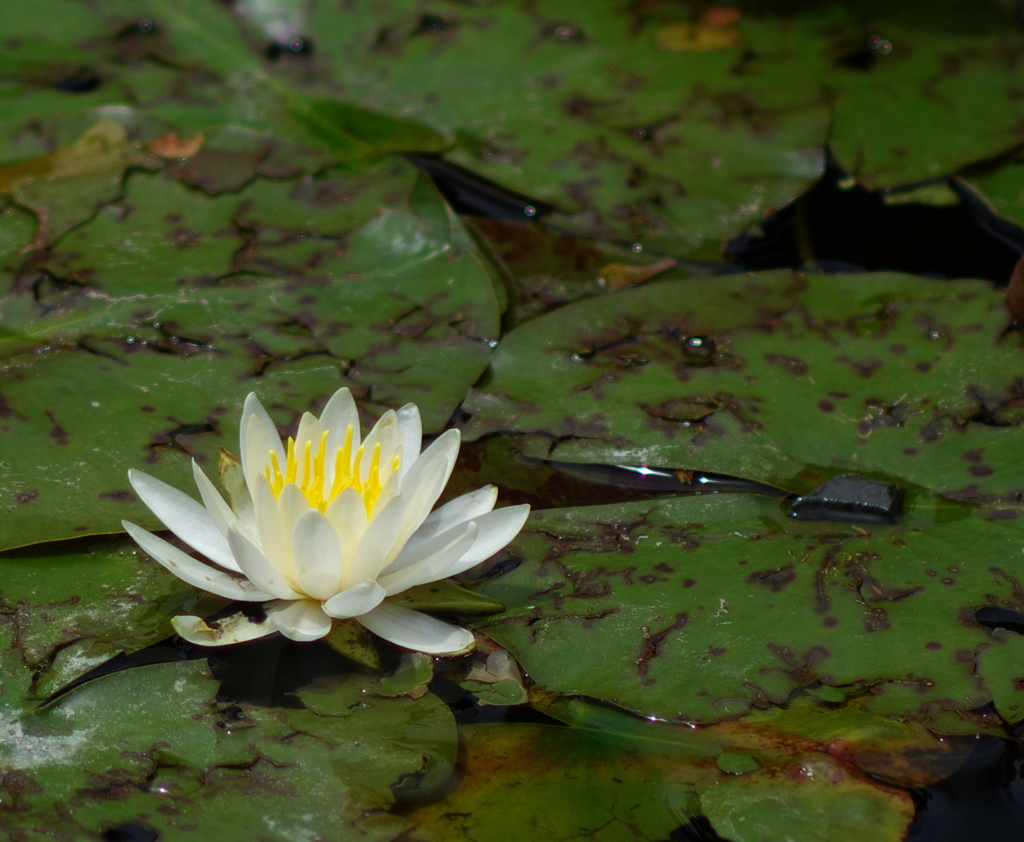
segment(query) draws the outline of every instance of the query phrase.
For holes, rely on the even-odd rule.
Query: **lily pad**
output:
[[[91,217],[99,206],[115,199],[120,195],[122,178],[126,169],[133,167],[156,169],[163,165],[158,159],[136,148],[120,125],[110,120],[101,120],[72,145],[43,156],[0,168],[0,193],[11,193],[21,205],[35,212],[40,222],[33,245],[37,248],[50,244],[71,227]]]
[[[962,189],[974,195],[993,214],[1006,220],[1018,229],[1024,229],[1024,161],[1014,160],[1001,167],[990,168],[986,171],[965,175],[957,180]]]
[[[224,605],[224,601],[189,588],[136,550],[135,545],[123,540],[107,540],[83,548],[80,542],[65,545],[44,555],[31,549],[5,553],[0,560],[3,586],[0,590],[0,632],[10,643],[10,653],[17,664],[4,673],[4,707],[13,712],[30,700],[38,701],[121,652],[139,650],[169,636],[169,618],[183,610],[211,612]]]
[[[421,699],[366,697],[360,676],[338,676],[299,694],[310,706],[301,709],[273,710],[216,701],[217,686],[199,662],[154,665],[109,676],[82,686],[41,714],[5,721],[6,736],[0,751],[4,799],[18,798],[17,812],[0,811],[0,826],[41,834],[83,836],[132,822],[154,829],[164,839],[192,839],[197,831],[285,840],[336,833],[341,827],[372,840],[392,840],[409,830],[408,821],[385,812],[395,800],[390,787],[405,776],[437,773],[446,778],[455,766],[456,728],[449,710],[431,694]]]
[[[750,55],[736,42],[712,50],[682,52],[658,49],[659,22],[610,2],[581,4],[549,1],[526,8],[509,2],[474,7],[449,3],[440,11],[411,2],[346,10],[341,26],[332,7],[320,4],[311,12],[310,25],[326,55],[359,58],[333,61],[329,72],[350,99],[385,112],[413,116],[456,138],[449,158],[503,185],[557,206],[559,224],[586,235],[623,240],[674,253],[718,255],[722,239],[733,236],[794,198],[821,173],[827,114],[823,93],[796,58],[773,50]]]
[[[438,802],[414,810],[410,816],[426,839],[466,838],[480,842],[507,838],[509,827],[534,827],[550,839],[662,840],[680,835],[678,827],[699,816],[708,817],[717,832],[738,839],[819,838],[843,842],[871,837],[894,842],[903,838],[915,811],[909,791],[875,781],[854,763],[857,748],[877,748],[898,764],[903,750],[912,763],[929,754],[947,755],[946,771],[960,762],[969,750],[966,743],[954,748],[923,729],[878,719],[861,711],[832,712],[823,705],[801,704],[793,712],[771,711],[750,728],[732,722],[695,729],[625,715],[607,707],[578,700],[539,705],[570,725],[562,728],[517,723],[465,726],[465,775],[462,786]],[[829,741],[829,726],[821,720],[830,720],[838,740]],[[807,831],[799,836],[789,835],[795,826]],[[918,775],[906,780],[920,783],[928,778]],[[869,736],[872,727],[886,732]],[[818,735],[806,735],[817,726]]]
[[[1021,520],[988,520],[963,508],[947,522],[925,503],[900,526],[849,527],[789,521],[777,501],[736,496],[715,496],[538,512],[508,552],[524,558],[521,567],[479,587],[483,593],[504,602],[508,611],[473,623],[511,651],[535,681],[556,694],[587,694],[644,714],[674,720],[713,722],[736,717],[756,707],[786,703],[797,688],[868,686],[877,697],[866,708],[922,723],[939,732],[962,732],[955,720],[999,697],[1001,706],[1020,705],[1011,658],[983,655],[994,644],[992,632],[973,621],[975,611],[989,604],[1021,609],[1024,562],[1013,548],[1024,545]]]
[[[157,525],[127,488],[126,470],[140,466],[181,487],[190,487],[188,456],[210,460],[221,446],[236,449],[238,413],[245,394],[254,389],[284,426],[295,423],[302,410],[316,408],[344,382],[352,386],[374,413],[413,400],[420,406],[427,432],[439,430],[486,365],[498,327],[498,307],[489,270],[467,234],[429,182],[421,181],[404,209],[386,212],[348,236],[345,256],[335,260],[331,278],[312,283],[251,277],[213,286],[192,279],[192,273],[205,271],[188,257],[161,270],[160,254],[170,259],[174,246],[156,254],[156,277],[145,278],[150,258],[145,252],[126,267],[111,257],[109,274],[98,273],[94,286],[56,286],[43,309],[31,291],[9,298],[1,307],[7,352],[3,379],[5,452],[15,454],[1,481],[6,515],[0,530],[4,547],[85,534],[118,531],[122,517]],[[213,240],[210,254],[229,261],[231,238],[224,249]],[[181,271],[190,283],[174,284],[172,272]],[[202,203],[219,201],[197,194]]]
[[[1016,494],[1024,488],[1024,473],[1016,456],[1022,445],[1017,382],[1022,342],[1018,334],[1005,332],[1009,321],[1000,292],[981,282],[935,282],[893,273],[796,278],[779,272],[723,278],[659,282],[569,305],[510,331],[492,357],[490,375],[466,399],[468,437],[499,431],[521,434],[520,446],[528,455],[567,461],[658,466],[717,472],[754,479],[803,494],[820,483],[824,476],[853,470],[911,488],[917,486],[964,499]]]
[[[808,69],[830,93],[833,121],[828,141],[840,167],[870,188],[885,188],[914,183],[943,175],[1017,147],[1021,141],[1019,123],[1019,76],[1012,56],[1022,48],[1022,37],[1009,7],[996,2],[936,4],[920,0],[895,5],[873,0],[861,0],[852,4],[821,4],[795,15],[786,34],[788,45],[807,61]],[[750,41],[753,50],[778,49],[778,40],[773,31]]]

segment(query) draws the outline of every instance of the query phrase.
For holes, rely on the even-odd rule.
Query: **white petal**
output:
[[[238,569],[225,537],[218,529],[212,516],[203,505],[179,490],[140,471],[133,469],[129,471],[129,482],[141,499],[164,525],[195,550],[221,566],[234,570]]]
[[[242,524],[253,534],[257,534],[254,517],[252,496],[247,485],[245,475],[240,461],[221,446],[218,456],[218,469],[222,484],[227,492],[231,507]]]
[[[318,451],[323,430],[319,420],[310,413],[306,412],[301,417],[295,441],[295,455],[298,465],[296,482],[300,487],[304,485],[306,481],[305,451],[306,443],[310,443],[311,462]]]
[[[194,478],[207,511],[219,532],[226,537],[228,524],[237,519],[235,514],[197,463],[193,458],[192,465]],[[217,562],[236,572],[242,572],[232,556],[229,564],[226,558]]]
[[[367,579],[334,596],[323,604],[323,609],[325,613],[332,617],[341,619],[360,616],[367,613],[375,608],[382,602],[386,595],[385,590],[375,580]]]
[[[377,444],[381,443],[381,462],[390,462],[394,457],[396,448],[400,442],[396,413],[392,410],[388,410],[379,419],[362,443],[363,453],[360,465],[360,477],[364,483],[368,478],[374,449]]]
[[[447,576],[455,575],[489,558],[502,549],[518,535],[530,514],[530,506],[525,504],[515,506],[505,507],[491,512],[475,519],[480,531],[477,540],[459,562],[459,568],[443,575]]]
[[[249,393],[244,403],[240,427],[240,456],[247,483],[252,490],[253,485],[253,473],[263,473],[264,466],[268,463],[268,455],[271,450],[276,451],[281,468],[285,465],[286,453],[274,423],[254,393]]]
[[[386,563],[390,564],[425,520],[443,488],[446,471],[446,466],[435,459],[428,473],[417,476],[409,475],[403,482],[407,492],[401,496],[404,501],[402,519],[392,537],[391,549],[388,554]]]
[[[470,651],[474,644],[474,637],[468,630],[450,625],[420,612],[385,602],[372,611],[358,618],[359,622],[375,634],[401,647],[430,654],[447,655],[461,654]]]
[[[267,479],[261,475],[253,488],[254,512],[259,535],[259,547],[262,553],[278,571],[290,579],[292,570],[290,537],[282,523],[280,508]]]
[[[458,536],[463,525],[457,525],[447,532],[423,542],[414,543],[410,541],[406,548],[380,576],[379,580],[388,590],[389,596],[417,585],[458,575],[495,554],[516,537],[529,515],[530,507],[524,504],[492,511],[477,518],[478,533],[475,542],[459,556],[451,552],[446,559],[437,553],[429,562],[422,560],[425,548],[438,545],[441,541]],[[412,564],[421,565],[410,570],[408,575],[399,575]]]
[[[403,458],[401,469],[404,476],[412,465],[419,457],[422,444],[422,426],[420,414],[418,408],[415,404],[409,403],[399,409],[397,415],[403,452]]]
[[[452,500],[431,512],[421,526],[408,541],[407,548],[411,549],[421,541],[429,539],[458,525],[478,518],[492,510],[499,494],[496,486],[489,485],[463,495]]]
[[[146,553],[176,576],[187,583],[227,599],[243,601],[263,601],[273,598],[271,594],[259,589],[249,581],[214,568],[190,556],[166,541],[127,521],[121,521],[125,530]]]
[[[431,471],[434,464],[440,462],[446,466],[442,487],[447,484],[458,454],[461,442],[461,432],[456,429],[450,429],[441,434],[427,449],[423,451],[410,468],[406,476],[406,480],[411,486],[417,483],[417,478]]]
[[[290,600],[299,599],[301,595],[291,588],[283,575],[271,565],[265,556],[240,530],[235,522],[229,525],[228,540],[242,570],[248,579],[259,588],[279,599]]]
[[[191,644],[202,646],[222,646],[236,644],[263,637],[273,633],[278,630],[269,616],[259,623],[254,622],[242,612],[220,619],[216,628],[211,627],[201,618],[189,615],[183,615],[172,618],[171,623],[176,633]]]
[[[324,612],[319,602],[307,599],[303,599],[287,604],[280,604],[267,610],[268,617],[282,634],[290,639],[303,642],[317,640],[326,636],[332,628],[332,620]]]
[[[359,448],[361,441],[360,425],[357,407],[348,388],[342,388],[335,392],[321,413],[320,420],[322,427],[328,431],[327,445],[328,485],[333,479],[332,467],[335,453],[344,445],[348,427],[351,425],[353,429],[353,453]]]
[[[329,504],[324,514],[333,527],[338,536],[342,554],[342,569],[346,570],[349,565],[360,540],[367,526],[368,520],[365,505],[360,494],[349,487]],[[344,578],[341,586],[345,585]]]
[[[342,587],[346,589],[365,579],[375,579],[388,562],[394,542],[395,535],[404,513],[404,500],[399,497],[391,500],[368,524],[346,567],[342,580]]]
[[[407,496],[411,494],[407,510],[407,518],[403,523],[397,540],[403,545],[422,524],[433,507],[449,479],[457,457],[462,436],[458,430],[453,429],[447,431],[440,436],[423,452],[403,478],[403,485]]]
[[[396,472],[390,472],[386,475],[386,479],[382,478],[383,487],[373,503],[369,516],[371,520],[379,514],[392,499],[401,495],[402,481],[401,471]]]
[[[467,551],[472,547],[478,536],[478,527],[475,522],[471,522],[463,528],[459,527],[422,544],[419,549],[419,555],[397,571],[379,575],[379,582],[386,589],[389,596],[399,593],[417,585],[439,580],[447,576],[447,570],[455,566]],[[452,536],[451,532],[458,532],[462,533]]]
[[[342,555],[338,534],[324,515],[314,508],[310,508],[296,522],[292,534],[294,576],[301,591],[314,599],[327,600],[340,591],[342,578]]]
[[[277,504],[283,529],[286,539],[290,542],[292,533],[299,519],[312,508],[308,500],[296,484],[288,483],[282,489]],[[291,559],[289,570],[293,569],[294,559],[289,548],[288,558]]]

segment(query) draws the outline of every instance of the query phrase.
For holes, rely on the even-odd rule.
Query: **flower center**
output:
[[[288,438],[285,467],[281,468],[276,452],[270,451],[270,463],[266,467],[266,475],[275,496],[278,500],[285,485],[291,483],[297,486],[311,505],[323,512],[332,501],[348,488],[353,488],[362,497],[367,513],[371,512],[386,479],[381,477],[381,443],[374,445],[368,472],[364,482],[361,468],[365,449],[362,445],[353,453],[354,426],[349,425],[343,446],[335,449],[331,485],[327,486],[327,443],[328,431],[324,431],[314,452],[311,441],[307,440],[301,454],[296,454],[294,438]],[[388,476],[400,467],[400,459],[396,454]]]

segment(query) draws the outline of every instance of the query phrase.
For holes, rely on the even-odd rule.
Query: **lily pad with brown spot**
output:
[[[871,688],[866,709],[919,722],[940,733],[970,729],[971,712],[999,697],[998,706],[1018,705],[1017,670],[1008,657],[987,657],[998,648],[992,632],[974,621],[974,612],[987,605],[1010,607],[1024,605],[1024,564],[1019,553],[1006,550],[1024,545],[1021,520],[990,521],[966,508],[947,512],[956,518],[942,524],[940,512],[923,505],[897,526],[864,527],[802,523],[788,519],[780,502],[746,496],[711,496],[537,512],[508,552],[524,561],[515,570],[478,588],[506,605],[506,612],[472,623],[509,650],[540,685],[558,694],[587,694],[649,716],[706,723],[737,717],[756,707],[785,704],[796,689],[820,685]]]
[[[282,279],[249,278],[218,286],[166,284],[142,298],[74,287],[51,299],[52,310],[41,310],[29,292],[7,300],[0,310],[8,335],[0,338],[9,355],[3,362],[1,433],[7,452],[14,454],[0,482],[3,511],[0,545],[8,547],[80,535],[119,531],[122,517],[155,527],[156,523],[127,487],[127,469],[143,468],[181,488],[191,488],[189,457],[210,461],[221,446],[237,450],[237,417],[246,393],[255,391],[283,426],[294,425],[303,411],[318,409],[339,386],[351,385],[370,414],[411,401],[420,405],[426,431],[440,430],[486,365],[491,349],[487,341],[498,334],[498,306],[489,270],[459,222],[428,181],[421,181],[404,209],[386,212],[351,235],[337,277],[328,282],[301,284]],[[126,269],[109,285],[133,285]]]
[[[410,828],[408,821],[387,812],[396,799],[391,788],[410,776],[432,777],[443,782],[454,769],[458,733],[449,709],[432,693],[420,699],[367,697],[361,676],[336,676],[304,691],[309,707],[298,709],[271,709],[217,701],[217,684],[199,661],[148,666],[101,678],[73,691],[44,712],[22,719],[7,719],[0,754],[3,798],[19,798],[19,811],[0,815],[0,828],[44,835],[93,836],[113,826],[146,826],[170,841],[192,838],[197,830],[211,835],[247,834],[274,841],[355,832],[370,840],[392,841]]]
[[[514,432],[527,455],[577,462],[642,465],[717,472],[761,481],[803,494],[829,476],[850,471],[902,486],[909,493],[917,486],[962,499],[1010,499],[1024,489],[1024,470],[1016,455],[1024,445],[1019,381],[1024,368],[1024,344],[1009,324],[1001,292],[984,283],[968,281],[942,283],[892,273],[789,279],[781,273],[759,273],[731,278],[661,282],[572,304],[517,328],[507,335],[491,360],[491,376],[466,398],[468,436],[498,431]]]

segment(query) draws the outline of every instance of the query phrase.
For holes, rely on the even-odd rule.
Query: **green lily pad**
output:
[[[565,841],[593,837],[610,842],[667,839],[673,830],[687,821],[681,808],[693,790],[685,783],[686,772],[679,775],[683,780],[663,780],[666,764],[639,753],[609,747],[604,740],[574,729],[518,723],[481,725],[464,728],[463,778],[461,786],[438,801],[418,808],[407,816],[426,840],[471,839],[481,842],[508,840],[511,829],[528,828],[540,838]]]
[[[590,695],[644,714],[675,720],[713,722],[736,717],[756,707],[786,703],[798,687],[863,685],[880,697],[879,712],[918,721],[942,734],[946,721],[990,703],[998,690],[1003,707],[1020,703],[1014,680],[1020,671],[1009,658],[989,657],[982,673],[978,661],[992,645],[992,633],[973,622],[974,610],[992,604],[1020,609],[1024,566],[1010,549],[1024,544],[1021,520],[986,520],[978,513],[941,523],[941,513],[923,503],[900,526],[864,528],[790,521],[777,501],[743,496],[714,496],[537,512],[509,551],[525,560],[514,572],[480,585],[480,591],[505,603],[507,613],[474,621],[474,625],[510,650],[534,680],[553,693]]]
[[[1008,221],[1018,228],[1024,228],[1024,161],[1014,160],[1001,167],[992,168],[956,179],[961,186],[977,196],[980,202],[996,215]]]
[[[5,722],[7,736],[0,748],[4,801],[17,796],[19,811],[0,815],[0,826],[43,834],[94,835],[109,827],[137,822],[172,840],[194,838],[195,833],[239,835],[282,840],[356,832],[370,840],[392,840],[410,829],[407,820],[386,813],[395,798],[390,788],[405,776],[426,775],[445,780],[455,767],[456,727],[448,708],[431,694],[421,699],[366,697],[361,676],[337,676],[299,693],[307,708],[276,710],[216,702],[217,685],[200,662],[161,664],[118,673],[82,686],[42,713]]]
[[[969,752],[968,740],[955,748],[919,727],[886,721],[857,710],[835,711],[804,704],[793,711],[766,711],[756,726],[728,723],[694,729],[625,715],[619,711],[580,700],[562,701],[541,708],[571,726],[559,728],[518,723],[465,726],[464,776],[462,785],[439,802],[415,809],[409,816],[427,839],[470,838],[482,841],[507,838],[509,827],[531,827],[551,839],[663,840],[678,835],[677,827],[698,816],[706,816],[719,834],[746,839],[789,839],[793,827],[810,830],[803,837],[856,841],[867,835],[890,842],[901,840],[915,812],[910,792],[872,779],[840,745],[876,748],[899,764],[904,756],[912,763],[933,753],[946,757],[930,771],[953,769]],[[936,778],[914,774],[905,779],[908,787]],[[886,730],[885,735],[865,736],[871,728]],[[817,726],[817,736],[805,735]]]
[[[309,22],[325,54],[336,57],[329,72],[353,100],[383,112],[413,116],[456,138],[451,159],[503,185],[556,205],[559,225],[588,235],[634,242],[673,253],[718,255],[722,239],[735,235],[795,197],[821,173],[827,113],[822,92],[797,59],[774,50],[748,55],[740,42],[701,52],[662,50],[657,45],[658,22],[610,2],[581,4],[561,0],[524,8],[509,2],[476,7],[451,3],[423,18],[424,9],[414,3],[348,10],[341,27],[331,6],[318,5]]]
[[[0,634],[10,641],[10,651],[18,665],[4,675],[4,707],[14,711],[28,700],[37,702],[119,653],[141,649],[170,635],[169,617],[186,610],[209,614],[226,604],[223,600],[191,589],[140,553],[129,541],[102,541],[83,549],[79,542],[52,549],[45,556],[33,549],[9,552],[0,557]]]
[[[1019,78],[1016,66],[1005,58],[1021,49],[1022,39],[1010,9],[996,2],[936,4],[922,0],[892,4],[870,0],[861,0],[854,4],[823,4],[805,10],[791,19],[785,43],[808,63],[808,69],[830,93],[833,121],[828,142],[842,168],[870,188],[884,188],[913,183],[951,173],[967,165],[996,156],[1021,144],[1018,118]],[[780,49],[777,36],[752,40],[752,49]]]
[[[438,431],[488,362],[491,338],[498,334],[498,310],[490,273],[464,229],[428,181],[420,181],[404,209],[386,212],[351,234],[332,282],[304,284],[283,279],[248,278],[217,286],[172,283],[171,271],[201,272],[188,256],[143,284],[147,257],[98,275],[95,288],[58,288],[43,314],[29,293],[9,300],[1,308],[7,351],[3,378],[5,451],[15,454],[0,483],[4,510],[0,547],[119,530],[122,517],[157,525],[126,487],[129,467],[145,468],[180,487],[192,487],[188,455],[206,462],[223,446],[237,450],[237,415],[246,393],[254,389],[283,426],[294,424],[304,410],[318,408],[340,385],[351,384],[371,416],[411,400],[420,406],[426,431]],[[53,349],[48,353],[24,353],[26,343]],[[229,256],[214,240],[210,252]],[[174,246],[157,254],[173,255]]]
[[[135,148],[120,125],[110,120],[101,120],[73,144],[43,156],[0,168],[0,193],[11,193],[19,204],[33,211],[40,220],[33,246],[37,248],[50,244],[71,227],[91,217],[100,205],[110,202],[120,196],[122,179],[126,169],[133,167],[156,169],[163,165],[158,159]]]
[[[466,399],[468,437],[504,430],[522,435],[519,445],[528,455],[577,462],[648,465],[719,472],[754,479],[803,493],[820,483],[824,476],[850,470],[962,498],[1014,495],[1024,488],[1017,388],[1021,338],[1005,331],[1009,321],[1000,292],[981,282],[935,282],[892,273],[796,278],[777,272],[722,278],[658,282],[566,306],[510,331],[492,357],[490,374]]]
[[[853,775],[836,760],[821,756],[797,759],[781,767],[751,773],[725,785],[717,781],[698,790],[701,808],[718,833],[736,842],[774,842],[778,840],[820,840],[824,842],[856,842],[865,838],[896,840],[903,839],[914,817],[914,804],[908,793],[885,789]]]

